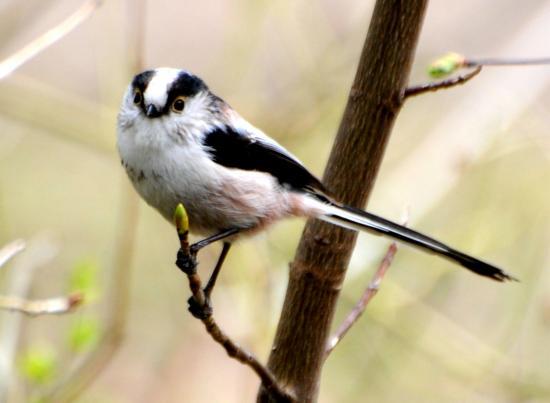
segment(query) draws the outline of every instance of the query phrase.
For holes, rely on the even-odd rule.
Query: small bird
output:
[[[478,274],[499,281],[515,279],[497,267],[461,252],[425,235],[362,210],[339,203],[315,176],[311,174],[297,158],[274,140],[242,118],[230,105],[212,92],[200,78],[184,70],[169,68],[158,68],[145,71],[135,76],[124,95],[118,118],[117,144],[122,163],[134,187],[144,200],[171,222],[177,204],[183,203],[188,213],[191,232],[208,237],[192,246],[194,252],[215,241],[224,240],[222,252],[212,276],[216,276],[229,250],[231,243],[237,236],[255,233],[282,219],[293,216],[317,218],[354,231],[365,231],[390,237],[448,259]]]

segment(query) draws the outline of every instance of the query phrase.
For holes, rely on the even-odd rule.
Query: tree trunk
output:
[[[373,186],[393,124],[400,109],[425,11],[428,0],[377,0],[355,78],[324,176],[324,183],[337,200],[353,206],[364,206]],[[314,402],[317,398],[325,350],[337,301],[346,270],[356,239],[356,233],[311,219],[306,225],[294,261],[290,266],[289,283],[268,366],[280,383],[295,393],[299,402]],[[265,391],[260,389],[257,402],[268,402],[273,401]]]

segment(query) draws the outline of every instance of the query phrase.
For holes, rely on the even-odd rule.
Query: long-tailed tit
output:
[[[342,227],[357,231],[365,231],[388,236],[448,259],[476,273],[499,281],[510,280],[511,276],[498,268],[415,231],[367,212],[341,204],[330,196],[321,182],[306,169],[300,161],[283,147],[244,119],[223,100],[211,92],[200,78],[184,70],[164,68],[141,72],[133,79],[124,96],[118,118],[118,150],[130,180],[140,195],[170,221],[178,203],[183,203],[188,213],[191,232],[209,236],[204,240],[196,244],[195,250],[217,240],[225,240],[218,266],[220,266],[236,234],[250,234],[264,229],[276,221],[291,216],[314,217]]]

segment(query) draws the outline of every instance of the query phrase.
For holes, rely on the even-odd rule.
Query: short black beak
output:
[[[152,118],[154,118],[160,116],[161,113],[160,112],[155,105],[151,104],[147,106],[146,105],[146,110],[145,112],[147,117]]]

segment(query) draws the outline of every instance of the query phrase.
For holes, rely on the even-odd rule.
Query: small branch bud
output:
[[[430,64],[428,68],[428,73],[430,77],[435,78],[441,78],[449,75],[453,73],[460,68],[464,67],[465,63],[465,57],[462,55],[454,52],[450,52],[437,59]]]
[[[174,222],[176,226],[179,235],[183,235],[184,233],[188,232],[189,228],[189,222],[187,213],[183,205],[184,204],[179,203],[176,208],[174,214]]]

